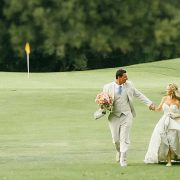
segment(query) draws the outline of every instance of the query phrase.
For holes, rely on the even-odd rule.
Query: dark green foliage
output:
[[[152,61],[156,60],[174,58],[180,56],[180,4],[178,0],[153,0],[148,2],[141,0],[102,0],[45,0],[30,0],[26,1],[22,0],[3,0],[0,9],[0,16],[2,20],[0,23],[1,30],[0,35],[0,51],[1,55],[0,60],[0,70],[13,71],[26,71],[26,55],[24,49],[24,44],[29,41],[32,49],[30,56],[30,61],[31,71],[63,71],[82,70],[126,65]]]

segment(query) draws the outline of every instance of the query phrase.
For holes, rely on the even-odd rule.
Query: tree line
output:
[[[1,20],[0,23],[0,71],[26,71],[26,55],[24,49],[25,43],[29,42],[31,46],[30,63],[30,70],[36,72],[51,72],[81,70],[121,66],[172,58],[179,57],[180,53],[180,5],[179,0],[152,0],[150,1],[138,0],[49,0],[1,0],[0,15]]]

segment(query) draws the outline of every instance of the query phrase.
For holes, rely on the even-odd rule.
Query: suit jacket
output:
[[[124,83],[123,87],[126,91],[128,96],[130,106],[133,117],[137,116],[136,115],[135,110],[133,104],[133,98],[135,97],[137,98],[145,104],[145,105],[150,106],[152,103],[152,101],[151,101],[144,95],[134,87],[131,81],[126,81],[126,83]],[[113,82],[110,83],[105,85],[103,89],[103,92],[109,93],[107,94],[112,97],[113,101],[114,100],[115,88],[115,83]]]

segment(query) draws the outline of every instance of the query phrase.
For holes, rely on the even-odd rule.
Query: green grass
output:
[[[135,99],[135,105],[137,116],[134,121],[131,133],[131,144],[128,156],[128,168],[121,168],[115,161],[115,153],[107,121],[105,117],[97,121],[93,120],[93,112],[98,108],[94,101],[96,94],[101,91],[104,84],[113,81],[116,68],[105,69],[77,72],[49,73],[31,73],[29,80],[26,73],[14,73],[0,72],[0,80],[1,78],[0,88],[0,180],[67,180],[108,180],[112,179],[133,180],[180,179],[179,170],[180,166],[177,164],[169,168],[165,167],[164,164],[152,165],[147,165],[142,162],[144,158],[152,131],[161,114],[159,113],[150,112],[146,106]],[[180,59],[163,61],[152,63],[142,64],[125,67],[128,71],[129,77],[140,90],[157,104],[160,102],[161,98],[164,94],[166,86],[169,82],[176,82],[180,87]]]

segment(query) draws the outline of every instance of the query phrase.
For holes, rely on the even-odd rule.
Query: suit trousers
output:
[[[125,114],[122,113],[120,116],[120,117],[115,115],[112,113],[110,114],[108,118],[109,122],[109,125],[112,137],[113,142],[115,145],[117,151],[123,153],[127,152],[130,142],[129,137],[130,131],[132,124],[133,117],[131,112],[129,112]]]

